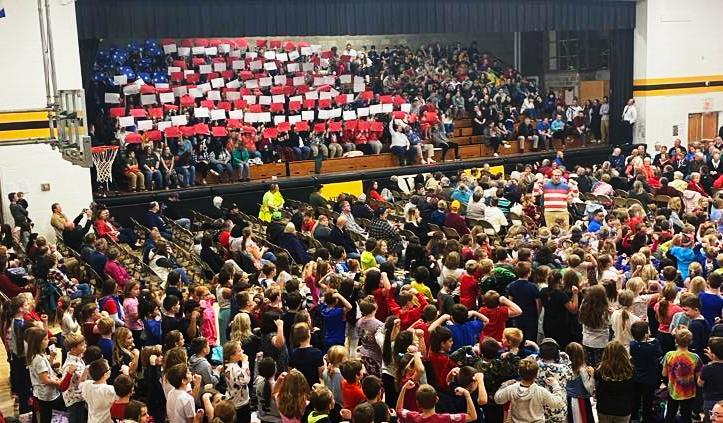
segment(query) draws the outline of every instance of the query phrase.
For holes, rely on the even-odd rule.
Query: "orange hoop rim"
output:
[[[91,148],[91,152],[94,153],[101,153],[107,151],[117,150],[120,147],[116,146],[96,146]]]

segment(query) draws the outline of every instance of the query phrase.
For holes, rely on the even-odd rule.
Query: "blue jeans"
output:
[[[157,189],[164,188],[163,179],[160,170],[157,169],[152,171],[143,171],[145,178],[146,185],[148,190],[152,190],[152,182],[155,181]]]
[[[175,220],[175,223],[187,230],[190,230],[191,224],[191,220],[188,218],[182,218]]]
[[[67,407],[67,411],[69,415],[68,423],[85,423],[87,420],[87,414],[88,412],[87,407],[87,403],[84,401],[79,401]]]
[[[239,169],[239,179],[241,180],[248,179],[249,177],[249,165],[246,161],[241,161],[239,164],[234,166],[235,167]]]
[[[308,160],[311,156],[311,151],[310,147],[304,146],[302,147],[292,147],[294,153],[298,160]]]
[[[196,171],[194,166],[190,165],[188,166],[182,166],[176,167],[176,169],[181,185],[185,187],[190,186],[195,186],[195,177]]]
[[[86,283],[80,283],[77,285],[77,289],[72,295],[71,293],[71,298],[74,299],[88,296],[92,294],[91,287]]]
[[[227,174],[229,178],[232,178],[233,174],[233,169],[231,164],[230,162],[225,164],[221,163],[216,163],[212,164],[214,170],[221,176],[225,173]]]
[[[398,157],[402,166],[406,165],[409,161],[413,161],[416,153],[414,149],[410,148],[406,148],[399,146],[392,146],[391,149],[391,153]]]

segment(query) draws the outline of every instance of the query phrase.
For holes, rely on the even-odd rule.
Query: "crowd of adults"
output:
[[[572,138],[582,142],[607,142],[610,117],[607,99],[566,104],[564,98],[555,92],[541,93],[533,82],[479,50],[475,42],[468,46],[435,44],[412,49],[406,46],[356,48],[348,43],[343,50],[333,47],[327,51],[307,43],[285,43],[263,40],[251,46],[244,40],[195,40],[163,40],[163,44],[172,47],[165,56],[150,48],[129,52],[123,61],[108,63],[103,70],[113,75],[151,64],[153,71],[168,71],[171,82],[154,84],[130,80],[125,74],[115,82],[98,82],[97,92],[112,97],[98,100],[99,117],[91,131],[94,145],[117,145],[121,147],[113,166],[116,184],[125,182],[130,191],[205,185],[209,173],[227,181],[248,181],[250,166],[273,162],[329,158],[392,152],[402,163],[434,163],[434,148],[441,149],[444,161],[450,148],[459,157],[453,126],[456,118],[471,118],[474,135],[482,135],[497,157],[500,147],[509,147],[508,141],[520,141],[523,151],[527,141],[534,149],[550,149],[553,141]]]

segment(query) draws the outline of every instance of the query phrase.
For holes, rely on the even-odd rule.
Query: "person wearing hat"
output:
[[[265,222],[270,222],[271,220],[272,213],[281,209],[285,202],[284,198],[280,192],[278,184],[274,183],[269,185],[269,190],[264,194],[261,205],[258,218]]]
[[[309,199],[309,203],[312,207],[317,208],[329,209],[329,204],[327,200],[323,196],[320,191],[323,189],[323,185],[317,183],[314,187],[314,191],[310,194]]]
[[[268,241],[272,243],[277,244],[278,239],[278,235],[284,231],[285,225],[282,221],[282,213],[278,211],[272,212],[271,222],[267,225],[266,232],[266,237]]]
[[[455,229],[460,236],[465,235],[470,233],[469,229],[464,218],[459,213],[461,207],[461,203],[457,200],[453,200],[449,208],[449,212],[445,217],[444,222],[444,226],[450,228]]]

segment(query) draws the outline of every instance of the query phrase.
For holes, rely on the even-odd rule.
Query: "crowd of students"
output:
[[[325,199],[318,186],[307,200],[290,207],[276,184],[264,196],[258,219],[215,197],[207,221],[190,222],[175,201],[169,202],[176,224],[160,217],[162,206],[150,204],[143,223],[151,228],[145,239],[114,221],[108,210],[98,206],[71,222],[57,203],[53,207],[58,245],[34,233],[22,242],[32,207],[13,196],[17,228],[0,238],[0,288],[10,298],[4,306],[4,339],[10,362],[12,388],[23,414],[32,410],[40,423],[62,415],[70,421],[108,422],[114,420],[189,422],[369,422],[473,421],[558,422],[695,421],[720,421],[723,411],[723,328],[721,315],[723,200],[713,186],[719,160],[720,139],[705,148],[677,145],[650,160],[643,148],[625,156],[618,149],[601,166],[565,168],[564,154],[537,166],[519,167],[508,174],[492,174],[487,167],[451,176],[432,174],[405,193],[374,182],[366,194]],[[191,249],[209,268],[203,278],[192,277],[198,270],[178,265],[176,223],[197,232],[197,244]],[[161,285],[129,277],[118,256],[123,254],[137,254],[160,276]],[[672,169],[683,174],[671,184],[662,176]],[[89,279],[81,270],[85,262],[99,276]]]
[[[99,115],[91,132],[94,145],[117,145],[121,147],[113,165],[115,181],[126,181],[129,191],[146,190],[205,184],[210,173],[226,181],[248,181],[250,166],[279,161],[309,160],[392,152],[402,163],[434,163],[434,148],[441,148],[444,161],[450,148],[459,159],[458,144],[454,137],[454,120],[463,117],[472,118],[473,135],[482,135],[498,156],[500,147],[516,139],[524,151],[526,141],[534,149],[551,149],[553,139],[608,142],[609,106],[606,99],[566,104],[562,96],[551,91],[544,98],[534,83],[480,50],[474,42],[468,46],[435,44],[412,49],[407,46],[353,48],[305,51],[309,43],[259,43],[255,46],[241,46],[227,40],[189,40],[190,45],[203,45],[198,52],[181,56],[178,50],[161,56],[158,49],[134,50],[121,61],[100,60],[111,56],[100,53],[97,65],[112,75],[131,70],[138,74],[168,72],[173,76],[169,83],[136,85],[137,81],[127,80],[128,85],[98,81],[98,93],[118,92],[118,104],[98,102]],[[274,71],[263,68],[249,71],[250,64],[265,57],[270,52]],[[223,117],[195,116],[199,109],[222,111]],[[250,116],[269,112],[268,122],[258,122]],[[120,125],[122,116],[135,116],[132,126]],[[176,93],[173,102],[159,101],[157,96]],[[392,110],[370,112],[374,106],[392,106]],[[257,86],[264,77],[274,81],[274,85]],[[190,90],[204,90],[199,98],[189,95]],[[332,107],[338,109],[340,116],[327,116]],[[170,120],[185,116],[185,122],[170,124]],[[214,66],[214,72],[199,71],[204,66]],[[296,78],[304,78],[303,85],[290,84]],[[153,123],[152,129],[141,125],[140,121]],[[285,84],[275,85],[278,77],[284,77]],[[340,114],[349,112],[355,116],[350,120]],[[320,86],[315,80],[332,78]],[[221,97],[204,98],[213,91]],[[353,83],[342,80],[343,75],[352,78]],[[138,88],[125,95],[127,87]],[[303,72],[300,65],[312,65]],[[245,119],[231,112],[245,113]],[[260,104],[263,98],[273,102]],[[150,95],[154,102],[143,100]]]

